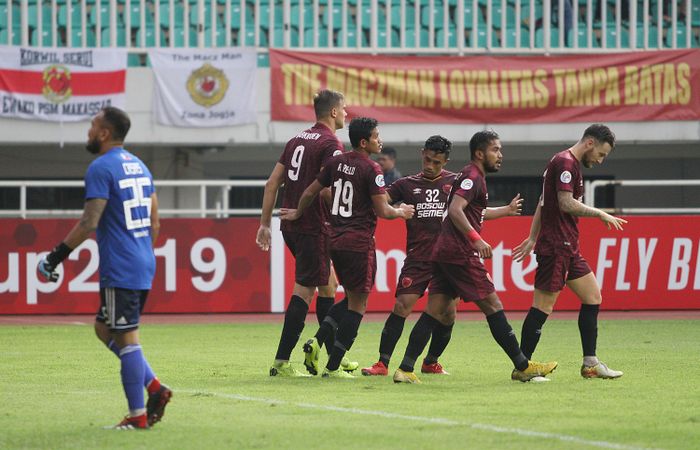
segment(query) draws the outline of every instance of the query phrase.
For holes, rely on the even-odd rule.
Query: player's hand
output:
[[[613,228],[613,227],[617,230],[623,230],[623,224],[627,224],[627,220],[617,217],[611,215],[607,213],[603,212],[600,218],[606,225],[609,230]]]
[[[45,278],[48,282],[58,282],[59,274],[55,271],[56,267],[50,264],[45,256],[38,262],[37,269],[41,276]]]
[[[400,204],[398,208],[402,213],[403,214],[401,217],[406,220],[410,219],[414,216],[415,212],[415,207],[412,205],[404,203]]]
[[[519,262],[523,261],[528,255],[530,255],[535,245],[535,240],[528,238],[526,239],[513,249],[512,256],[515,262]]]
[[[270,247],[271,241],[271,232],[270,227],[262,225],[258,228],[256,239],[256,243],[262,251],[268,251]]]
[[[298,219],[300,216],[297,209],[280,208],[280,219],[283,220],[293,221]]]
[[[491,245],[486,242],[486,241],[482,239],[472,243],[480,258],[487,259],[492,257],[492,249]]]
[[[508,206],[508,215],[510,216],[521,215],[523,206],[524,199],[520,198],[520,193],[518,193],[511,201]]]

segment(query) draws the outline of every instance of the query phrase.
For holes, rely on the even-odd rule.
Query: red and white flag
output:
[[[88,120],[106,106],[115,106],[123,109],[126,103],[125,86],[127,59],[126,49],[97,49],[0,47],[0,117],[55,121],[79,121]]]

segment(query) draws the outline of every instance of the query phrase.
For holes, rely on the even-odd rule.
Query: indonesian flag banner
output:
[[[700,49],[650,51],[588,55],[514,56],[416,56],[325,54],[270,49],[271,91],[271,119],[281,121],[304,121],[313,116],[312,98],[317,89],[328,88],[344,93],[350,116],[373,116],[381,122],[428,123],[533,123],[686,120],[700,120]]]
[[[255,49],[226,48],[228,49],[154,49],[148,52],[154,75],[154,86],[153,109],[158,122],[165,125],[183,127],[221,127],[240,124],[252,123],[256,122],[256,107],[255,96],[256,88],[257,54]]]
[[[0,51],[0,117],[38,120],[75,122],[89,120],[105,106],[115,106],[123,109],[125,105],[125,85],[127,61],[127,53],[125,49],[88,49],[30,48],[1,46]]]

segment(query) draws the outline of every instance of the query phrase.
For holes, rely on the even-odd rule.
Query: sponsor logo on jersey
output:
[[[42,93],[45,98],[51,102],[57,104],[65,102],[72,96],[71,79],[71,74],[69,69],[62,65],[53,65],[46,67],[43,73],[43,82]]]
[[[187,81],[186,86],[188,92],[193,101],[197,104],[208,108],[217,104],[224,98],[229,86],[229,82],[222,70],[216,68],[208,63],[206,63],[198,69],[192,72]]]
[[[414,195],[419,195],[421,193],[422,189],[420,188],[414,188],[412,192],[413,192]]]
[[[473,181],[470,179],[465,179],[461,182],[460,187],[461,189],[466,190],[470,190],[473,186]]]
[[[563,171],[560,176],[560,181],[563,183],[567,184],[571,182],[572,176],[571,172],[567,171]]]
[[[384,187],[385,185],[384,176],[381,174],[376,176],[375,181],[376,185],[380,187]]]

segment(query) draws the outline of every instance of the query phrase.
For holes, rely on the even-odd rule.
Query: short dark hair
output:
[[[492,141],[500,139],[499,135],[495,131],[491,130],[484,130],[478,132],[473,135],[469,143],[471,159],[474,159],[475,154],[477,150],[485,150]]]
[[[126,112],[118,108],[111,106],[107,106],[101,110],[105,124],[110,128],[113,140],[118,141],[124,141],[131,125],[130,118]]]
[[[610,144],[611,148],[615,148],[615,135],[607,126],[603,124],[597,123],[589,126],[584,132],[582,139],[584,139],[587,137],[592,137],[600,143],[606,143]]]
[[[434,152],[437,154],[444,154],[446,159],[449,159],[449,155],[451,150],[452,145],[451,141],[444,137],[439,135],[433,135],[428,138],[425,142],[424,147],[425,150],[429,150]]]
[[[339,104],[345,99],[342,93],[333,90],[323,89],[318,92],[314,97],[313,101],[315,114],[317,119],[321,119],[329,116],[332,109],[339,106]]]
[[[397,156],[397,154],[396,150],[392,147],[383,147],[381,151],[381,154],[387,156],[392,160],[396,160]]]
[[[350,122],[349,129],[349,136],[351,144],[353,148],[359,148],[360,142],[362,139],[369,140],[373,130],[378,126],[378,122],[376,119],[367,117],[356,117]]]

